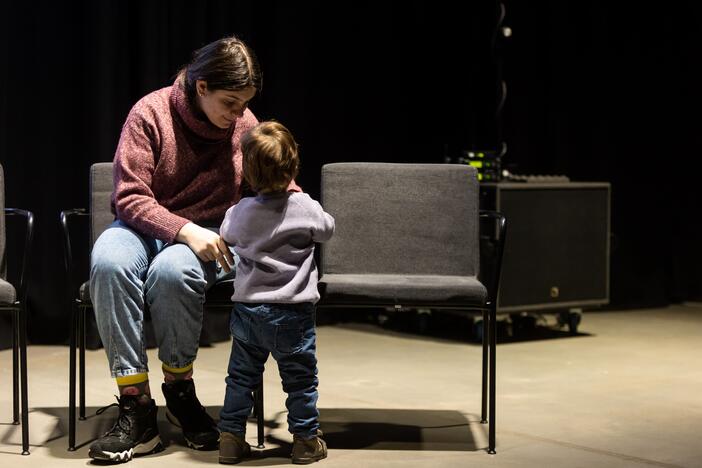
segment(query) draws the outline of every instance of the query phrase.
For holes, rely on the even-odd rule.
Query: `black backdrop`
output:
[[[435,1],[384,2],[146,1],[82,1],[68,2],[3,2],[0,10],[0,158],[6,173],[7,205],[31,209],[37,217],[31,274],[30,340],[36,343],[62,342],[69,333],[58,214],[61,209],[87,206],[87,176],[90,163],[111,160],[124,118],[134,102],[149,91],[168,85],[194,49],[225,35],[237,33],[257,51],[264,73],[264,90],[251,105],[259,119],[276,118],[292,129],[301,145],[302,171],[298,182],[316,198],[321,164],[339,161],[442,162],[446,148],[489,148],[497,143],[495,65],[491,58],[491,37],[497,16],[497,2],[484,0],[466,3]],[[508,2],[506,23],[513,28],[514,36],[500,48],[508,90],[503,126],[509,150],[505,159],[513,171],[524,173],[562,173],[575,180],[610,181],[613,185],[612,304],[618,307],[649,306],[699,298],[702,294],[700,227],[695,210],[700,193],[695,161],[700,138],[694,124],[700,96],[698,71],[700,10],[692,1],[657,5],[614,5],[610,2]]]

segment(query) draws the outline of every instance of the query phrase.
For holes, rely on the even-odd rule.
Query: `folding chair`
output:
[[[30,253],[33,236],[33,212],[14,208],[5,208],[5,200],[4,171],[0,164],[0,311],[9,311],[13,313],[12,319],[13,337],[13,424],[20,424],[20,399],[21,401],[22,455],[29,455],[28,395],[27,384],[27,287],[25,275]],[[19,287],[15,288],[8,280],[7,274],[6,230],[5,216],[21,216],[26,218],[24,249],[19,277]],[[20,394],[20,381],[21,383],[21,397]]]

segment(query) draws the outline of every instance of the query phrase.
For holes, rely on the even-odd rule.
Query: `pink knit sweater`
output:
[[[114,160],[114,191],[112,199],[113,211],[117,217],[141,233],[171,243],[180,229],[191,220],[195,224],[220,222],[228,208],[239,201],[242,194],[242,155],[239,142],[243,134],[259,122],[249,109],[228,129],[221,129],[195,115],[181,84],[177,79],[174,85],[153,92],[138,101],[130,112],[123,127]],[[292,182],[291,190],[301,190]]]

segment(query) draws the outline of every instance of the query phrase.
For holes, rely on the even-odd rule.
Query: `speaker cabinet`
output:
[[[549,309],[564,309],[603,305],[609,303],[610,183],[521,183],[487,183],[481,185],[481,208],[501,211],[507,218],[507,231],[498,304],[498,312],[510,312]]]

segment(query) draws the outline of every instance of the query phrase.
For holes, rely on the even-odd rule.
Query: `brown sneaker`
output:
[[[227,432],[222,432],[220,435],[219,450],[219,464],[235,464],[241,462],[243,459],[251,456],[251,451],[250,446],[244,439],[244,438],[235,434]]]
[[[305,439],[297,435],[293,435],[292,464],[309,464],[318,461],[327,457],[327,447],[325,442],[321,438],[322,432],[318,430],[317,435],[309,439]]]

